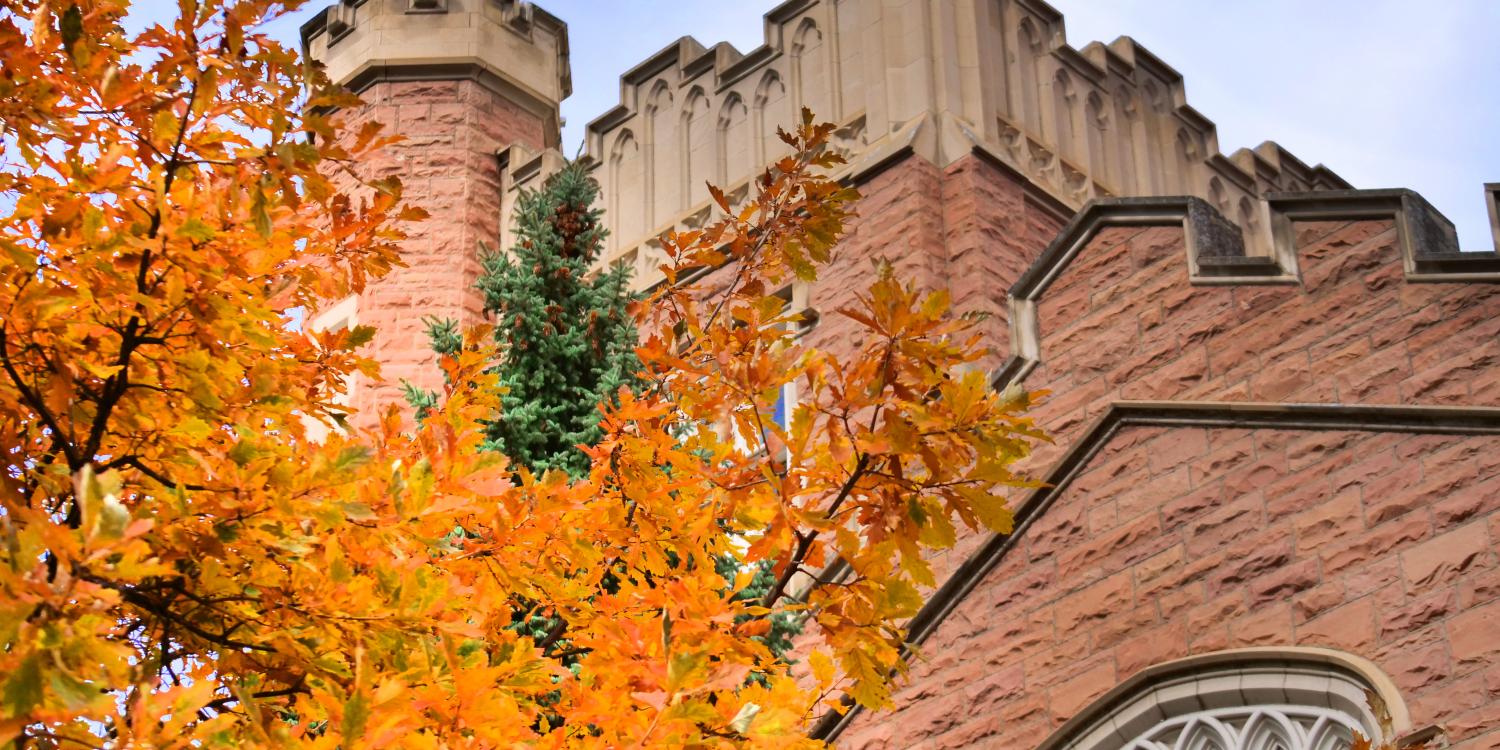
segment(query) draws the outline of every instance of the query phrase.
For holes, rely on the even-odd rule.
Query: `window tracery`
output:
[[[1143,670],[1081,712],[1040,746],[1039,750],[1351,750],[1357,735],[1376,739],[1410,728],[1405,708],[1390,681],[1369,662],[1346,654],[1321,649],[1289,648],[1275,650],[1255,649],[1200,655]]]

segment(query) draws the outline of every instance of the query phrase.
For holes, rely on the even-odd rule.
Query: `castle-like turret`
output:
[[[407,139],[362,166],[376,176],[398,174],[410,195],[434,215],[412,228],[412,238],[402,246],[405,265],[355,299],[350,298],[314,316],[313,327],[372,324],[382,331],[371,353],[381,362],[386,384],[353,383],[350,395],[361,413],[374,413],[373,406],[400,400],[394,385],[405,379],[430,388],[439,378],[423,336],[423,316],[434,315],[472,323],[480,318],[481,302],[471,283],[479,274],[478,243],[493,243],[500,233],[503,170],[500,153],[509,148],[535,153],[556,147],[560,137],[559,102],[571,93],[566,24],[523,0],[342,0],[306,22],[301,31],[305,54],[323,63],[332,79],[363,97],[364,105],[347,115],[352,126],[374,119]]]

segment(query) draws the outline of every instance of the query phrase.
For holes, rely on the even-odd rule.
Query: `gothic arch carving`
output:
[[[1329,649],[1290,647],[1241,649],[1194,656],[1143,669],[1081,711],[1039,746],[1039,750],[1318,750],[1348,750],[1356,732],[1370,738],[1403,733],[1411,728],[1406,707],[1390,679],[1366,659]]]
[[[1202,158],[1202,150],[1196,137],[1186,127],[1178,127],[1176,134],[1176,141],[1174,151],[1181,184],[1193,186],[1194,191],[1201,184],[1198,173]]]
[[[1145,134],[1143,156],[1149,166],[1147,171],[1150,178],[1149,195],[1163,195],[1169,193],[1167,168],[1168,159],[1175,159],[1175,149],[1163,141],[1163,133],[1168,112],[1166,96],[1156,81],[1148,80],[1142,87],[1144,106],[1143,122]]]
[[[664,80],[657,80],[653,85],[647,97],[645,109],[648,116],[669,111],[672,105],[673,99],[671,88]]]
[[[681,193],[683,206],[692,206],[707,199],[706,183],[716,179],[715,168],[717,150],[714,143],[716,131],[709,100],[701,87],[694,86],[685,99],[681,115],[681,152],[683,160]]]
[[[632,131],[627,128],[620,131],[611,149],[608,164],[608,175],[610,204],[607,208],[615,226],[610,234],[611,247],[619,248],[622,242],[633,241],[647,229],[644,175],[644,163],[639,154],[639,146]]]
[[[1255,203],[1248,196],[1239,198],[1237,212],[1237,217],[1239,225],[1246,236],[1258,236],[1261,230]]]
[[[786,88],[779,73],[774,70],[767,70],[756,89],[754,110],[757,115],[756,132],[757,150],[755,163],[763,164],[785,152],[787,148],[777,137],[777,128],[794,126],[793,112]]]
[[[1136,194],[1140,189],[1140,173],[1136,164],[1143,163],[1141,155],[1144,145],[1137,100],[1133,92],[1121,84],[1114,97],[1116,127],[1119,129],[1122,142],[1119,152],[1116,190],[1121,195]]]
[[[1226,216],[1233,215],[1230,210],[1229,199],[1225,191],[1222,180],[1219,177],[1215,176],[1209,179],[1208,187],[1209,201],[1212,206],[1222,214]],[[1247,229],[1242,224],[1241,229]]]
[[[1084,115],[1087,151],[1086,158],[1087,167],[1096,180],[1107,184],[1113,192],[1119,192],[1122,188],[1121,172],[1112,155],[1108,144],[1112,135],[1110,117],[1106,104],[1098,92],[1090,92],[1085,102]],[[1118,148],[1122,150],[1128,148],[1128,143],[1120,143],[1117,138]]]
[[[1030,17],[1021,20],[1016,31],[1016,53],[1020,79],[1019,83],[1021,118],[1027,132],[1038,133],[1042,128],[1039,92],[1041,81],[1038,75],[1037,63],[1042,54],[1041,36]]]
[[[718,171],[718,184],[728,186],[751,172],[755,164],[755,154],[747,108],[739,93],[731,92],[721,105],[717,119]]]
[[[804,18],[794,35],[791,50],[793,80],[797,109],[804,107],[810,108],[820,120],[838,121],[838,113],[833,111],[833,90],[832,69],[823,32],[812,18]]]
[[[1059,68],[1054,75],[1051,88],[1052,92],[1053,134],[1059,155],[1079,162],[1078,133],[1075,114],[1077,98],[1073,81],[1066,69]]]
[[[648,97],[645,115],[645,141],[647,168],[646,181],[649,192],[646,201],[647,225],[653,225],[655,215],[676,210],[680,203],[682,179],[679,173],[680,153],[677,138],[677,122],[673,115],[673,95],[666,81],[657,80]]]

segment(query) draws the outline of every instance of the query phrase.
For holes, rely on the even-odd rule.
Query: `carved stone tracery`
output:
[[[1127,37],[1077,50],[1064,41],[1061,15],[1038,0],[951,0],[962,12],[947,14],[920,13],[921,2],[869,3],[840,0],[788,0],[766,14],[765,45],[743,54],[723,43],[708,49],[689,37],[672,44],[622,77],[621,105],[589,124],[585,153],[601,165],[618,156],[609,149],[619,130],[631,129],[641,141],[637,159],[647,162],[648,191],[631,181],[626,166],[599,171],[607,207],[617,194],[643,193],[642,219],[617,223],[610,252],[621,256],[660,232],[702,218],[707,196],[699,185],[706,177],[731,190],[786,151],[775,130],[793,125],[802,106],[841,125],[833,146],[851,161],[918,126],[933,134],[911,141],[916,152],[943,167],[976,149],[989,151],[1072,210],[1097,197],[1124,195],[1192,195],[1209,198],[1222,210],[1243,199],[1255,202],[1268,190],[1339,188],[1347,185],[1327,169],[1309,167],[1272,143],[1227,158],[1219,154],[1213,124],[1186,106],[1181,76]],[[969,71],[950,62],[968,48],[980,51],[981,68]],[[646,287],[657,280],[650,272],[635,282]]]

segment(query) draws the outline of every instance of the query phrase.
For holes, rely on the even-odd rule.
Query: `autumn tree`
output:
[[[0,207],[0,440],[9,458],[0,489],[0,741],[23,747],[805,747],[808,719],[846,694],[869,708],[885,707],[903,665],[902,627],[934,580],[926,553],[953,543],[959,525],[1006,530],[1005,488],[1024,483],[1008,469],[1034,439],[1023,394],[995,394],[976,368],[981,342],[941,293],[916,290],[885,272],[845,315],[859,345],[845,355],[815,350],[789,333],[792,318],[773,291],[793,275],[810,280],[829,259],[857,196],[826,176],[840,162],[809,115],[786,139],[794,152],[770,166],[741,206],[714,192],[722,217],[702,229],[663,236],[668,281],[640,305],[642,387],[605,406],[584,472],[537,474],[484,447],[498,392],[492,333],[475,329],[443,364],[450,386],[420,426],[404,425],[394,404],[371,433],[308,440],[308,422],[338,422],[344,377],[371,366],[354,351],[371,331],[290,331],[286,315],[351,294],[395,264],[400,222],[419,218],[393,181],[361,181],[357,160],[385,142],[375,127],[344,133],[333,113],[354,103],[260,30],[282,7],[270,0],[182,0],[175,23],[126,35],[121,1],[11,0],[0,13],[0,122],[6,147]],[[818,626],[802,681],[760,641],[768,614],[797,610]],[[755,576],[747,566],[727,591],[715,563],[727,554],[772,565],[770,586],[759,598],[738,596]],[[781,386],[795,378],[802,396],[786,427],[769,418]],[[518,607],[555,620],[555,631],[539,639],[512,628]]]

